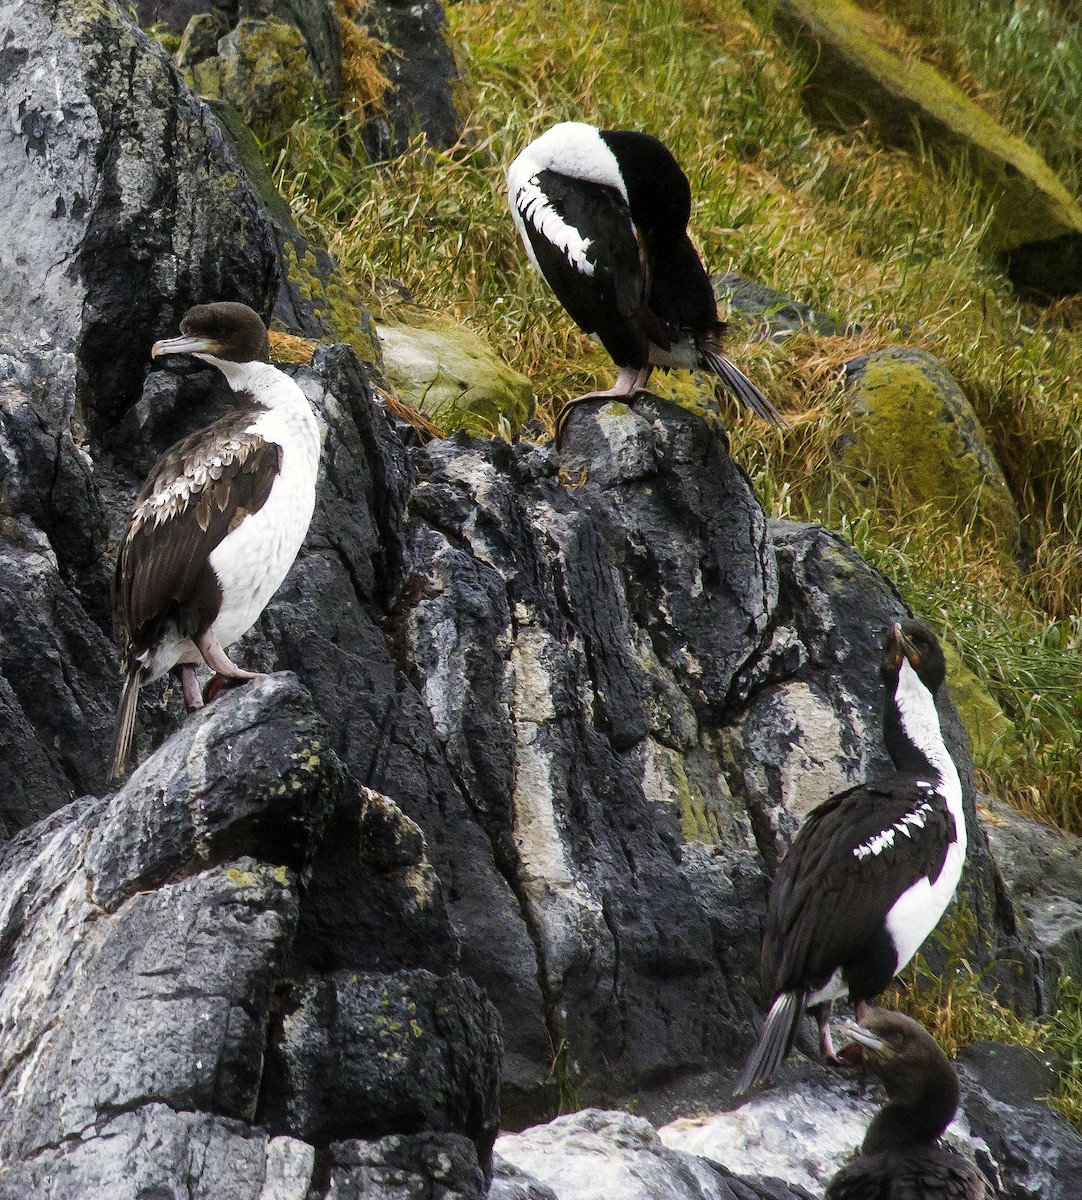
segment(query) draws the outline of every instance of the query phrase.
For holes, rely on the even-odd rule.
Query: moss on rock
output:
[[[935,68],[915,57],[903,58],[889,49],[889,33],[881,20],[847,0],[778,0],[774,22],[780,33],[807,53],[811,62],[804,94],[810,111],[819,121],[841,128],[871,127],[883,141],[922,152],[928,151],[945,163],[964,163],[980,181],[994,207],[987,235],[988,248],[1011,255],[1024,250],[1015,263],[1017,282],[1049,292],[1068,292],[1082,289],[1082,209],[1041,155],[1003,126]]]
[[[325,331],[324,340],[350,343],[361,359],[379,369],[382,359],[374,323],[355,286],[346,278],[328,254],[317,254],[316,248],[299,238],[284,241],[282,259],[285,276],[282,285],[294,295],[294,304],[300,302]]]
[[[948,642],[944,644],[951,695],[961,716],[967,732],[975,765],[979,767],[991,767],[996,756],[1001,756],[1018,741],[1018,735],[1014,725],[979,678],[964,663],[957,651]]]
[[[416,407],[445,432],[461,428],[490,435],[504,422],[516,431],[531,417],[533,398],[531,381],[503,363],[478,336],[467,328],[437,315],[412,316],[409,324],[381,325],[378,330],[387,378],[397,388],[403,400]]]
[[[874,353],[848,364],[848,395],[852,416],[849,428],[834,446],[837,457],[856,487],[893,487],[915,507],[933,504],[960,534],[969,531],[1018,557],[1022,547],[1020,516],[1004,474],[969,402],[943,364],[927,352],[897,347]]]
[[[217,55],[206,56],[207,31],[202,28],[185,33],[185,44],[191,49],[182,60],[193,87],[204,96],[225,101],[240,113],[246,124],[263,140],[281,134],[308,111],[321,94],[321,87],[312,64],[304,36],[296,26],[274,19],[254,19],[246,18],[217,42]]]

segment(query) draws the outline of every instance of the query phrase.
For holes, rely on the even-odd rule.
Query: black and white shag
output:
[[[114,627],[122,655],[123,687],[117,714],[111,779],[122,775],[130,750],[140,687],[170,671],[179,676],[189,711],[204,704],[194,669],[205,663],[214,673],[206,694],[259,675],[236,666],[224,651],[253,625],[283,580],[301,547],[313,513],[320,448],[320,431],[309,402],[294,381],[271,365],[267,330],[258,315],[244,304],[225,302],[192,307],[181,322],[181,336],[153,344],[152,357],[187,353],[215,366],[224,374],[236,401],[230,414],[174,444],[155,464],[134,503],[118,557],[114,583]]]
[[[761,992],[770,1005],[761,1033],[738,1079],[737,1094],[768,1080],[792,1048],[804,1008],[811,1008],[819,1022],[822,1057],[834,1058],[828,1025],[832,1001],[848,994],[860,1018],[870,1003],[907,964],[940,919],[955,892],[966,855],[967,841],[960,778],[942,735],[934,698],[947,673],[943,652],[934,636],[917,621],[902,621],[889,629],[879,669],[886,690],[882,733],[896,773],[878,781],[860,784],[812,809],[779,866],[768,899],[761,963]]]
[[[840,1052],[847,1061],[859,1062],[882,1081],[889,1101],[873,1117],[859,1152],[830,1180],[824,1200],[915,1200],[934,1197],[938,1200],[994,1200],[995,1190],[983,1172],[972,1161],[940,1140],[958,1110],[960,1090],[956,1071],[933,1037],[923,1026],[905,1014],[870,1007],[860,1022],[844,1021],[840,1030],[852,1042]]]
[[[574,321],[586,332],[597,336],[620,370],[614,387],[571,400],[557,419],[558,438],[572,404],[596,397],[631,397],[644,388],[654,365],[713,372],[732,393],[765,420],[782,427],[786,423],[754,384],[723,354],[723,330],[710,280],[686,231],[691,211],[691,185],[670,151],[656,137],[637,131],[603,130],[581,122],[559,123],[524,148],[507,170],[509,205],[528,255]]]

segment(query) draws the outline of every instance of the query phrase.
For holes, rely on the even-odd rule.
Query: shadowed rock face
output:
[[[8,1169],[0,1175],[0,1195],[58,1197],[173,1195],[176,1182],[193,1179],[201,1194],[231,1200],[276,1185],[279,1195],[302,1198],[317,1181],[316,1152],[337,1163],[337,1137],[428,1132],[425,1154],[389,1153],[394,1165],[449,1153],[477,1196],[496,1129],[499,1063],[497,1017],[477,986],[444,965],[443,974],[393,969],[409,952],[403,916],[426,913],[431,932],[445,926],[439,890],[418,831],[387,799],[351,788],[306,691],[289,674],[278,674],[231,694],[187,723],[110,798],[79,800],[10,842],[0,863],[4,899],[0,919],[4,964],[0,993],[0,1154]],[[305,932],[334,914],[307,879],[322,872],[317,858],[326,824],[341,832],[352,816],[355,872],[381,875],[384,927],[371,914],[368,927],[388,960],[381,966],[322,975],[303,966]],[[361,1156],[373,1171],[384,1161],[378,1142]],[[343,1172],[356,1174],[355,1156],[343,1150]]]
[[[240,300],[263,312],[274,290],[276,267],[265,224],[222,136],[206,108],[181,84],[162,51],[109,5],[83,6],[63,0],[12,0],[6,5],[3,38],[3,93],[20,116],[0,136],[0,205],[6,234],[0,243],[0,296],[6,341],[30,347],[43,343],[77,354],[77,368],[71,383],[76,417],[95,429],[109,424],[139,396],[150,343],[174,329],[193,298]]]
[[[761,1007],[754,989],[767,878],[807,806],[885,764],[879,733],[878,646],[883,626],[904,610],[893,588],[825,530],[767,522],[720,429],[658,399],[581,406],[569,424],[564,451],[464,437],[408,448],[376,400],[352,350],[330,346],[293,373],[323,424],[324,448],[316,511],[305,547],[275,599],[235,653],[244,665],[278,671],[186,719],[168,683],[148,688],[140,714],[136,772],[113,797],[103,792],[117,679],[107,599],[115,545],[137,486],[164,447],[222,411],[221,379],[211,370],[149,371],[145,351],[204,290],[269,303],[273,252],[246,192],[236,193],[210,117],[116,10],[24,1],[7,5],[0,47],[7,110],[38,113],[28,126],[0,135],[0,246],[28,248],[0,287],[6,341],[0,358],[0,908],[0,1197],[300,1197],[482,1196],[500,1097],[506,1122],[521,1124],[573,1096],[673,1108],[693,1077],[719,1093],[750,1041]],[[972,964],[1023,957],[983,842],[974,829],[963,897],[974,919]],[[40,86],[38,52],[61,62],[71,103],[58,122]],[[50,205],[73,170],[89,206],[79,218],[53,218]],[[947,697],[942,712],[973,803],[963,733]],[[198,232],[202,209],[220,209],[220,240]],[[99,339],[106,328],[122,331],[107,362]],[[1033,997],[1034,975],[1020,970],[1015,994]],[[110,220],[129,241],[106,254]],[[183,177],[167,184],[163,153]],[[82,135],[87,152],[60,163]]]

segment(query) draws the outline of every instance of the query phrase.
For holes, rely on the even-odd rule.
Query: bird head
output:
[[[908,619],[893,622],[886,632],[879,672],[888,686],[896,684],[903,662],[908,662],[922,682],[934,696],[946,676],[946,660],[942,649],[934,634],[918,621]]]
[[[845,1062],[861,1064],[881,1079],[889,1097],[896,1100],[913,1101],[920,1097],[931,1077],[955,1072],[945,1054],[925,1027],[905,1014],[880,1008],[871,1008],[860,1022],[848,1020],[839,1023],[839,1033],[849,1042],[840,1052]]]
[[[191,307],[181,321],[181,336],[154,342],[150,355],[155,358],[171,354],[189,354],[207,361],[219,360],[232,363],[270,362],[270,349],[266,327],[258,314],[246,305],[235,302],[218,302]]]

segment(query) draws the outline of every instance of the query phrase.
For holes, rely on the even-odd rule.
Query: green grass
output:
[[[1079,81],[1082,77],[1082,23],[1077,5],[1044,0],[910,0],[880,0],[874,5],[924,45],[923,57],[956,81],[1013,131],[1041,152],[1076,196],[1082,192],[1082,107],[1079,103]]]

